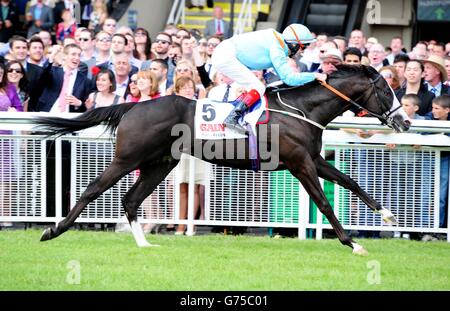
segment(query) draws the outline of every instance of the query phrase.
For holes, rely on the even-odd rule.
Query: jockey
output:
[[[326,80],[326,74],[314,73],[304,73],[294,72],[288,64],[288,57],[293,57],[299,50],[304,48],[316,40],[306,26],[299,24],[291,24],[281,34],[273,29],[269,29],[251,32],[235,36],[220,43],[216,48],[212,56],[212,65],[220,72],[229,77],[242,86],[248,91],[237,98],[234,103],[234,108],[224,121],[225,126],[241,133],[246,133],[246,129],[239,124],[239,120],[243,115],[245,111],[249,108],[263,96],[265,92],[265,87],[263,83],[258,80],[251,70],[262,70],[272,67],[283,82],[290,86],[299,86],[310,82],[315,79]]]

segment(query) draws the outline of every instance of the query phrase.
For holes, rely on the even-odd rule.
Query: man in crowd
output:
[[[385,58],[385,53],[383,45],[382,45],[378,43],[373,45],[372,45],[369,51],[368,56],[370,64],[370,65],[378,71],[379,70],[384,66],[388,65],[388,63],[386,59]]]
[[[88,78],[77,70],[80,62],[81,49],[75,44],[70,44],[63,48],[64,58],[62,67],[53,66],[53,61],[54,57],[59,51],[54,46],[54,49],[49,57],[49,63],[43,71],[42,78],[45,82],[43,92],[39,99],[37,107],[37,111],[48,111],[57,113],[74,112],[84,112],[86,108],[84,103],[92,90],[92,85]]]
[[[349,42],[349,47],[354,47],[359,49],[364,56],[366,52],[365,47],[365,38],[364,33],[360,30],[356,29],[351,32]]]
[[[446,54],[445,50],[445,46],[444,43],[440,42],[439,42],[435,44],[434,44],[433,48],[431,52],[432,55],[435,55],[441,58],[444,58]]]
[[[358,48],[350,47],[344,52],[343,56],[344,60],[344,64],[351,65],[359,65],[361,64],[362,54],[360,50]]]
[[[152,61],[152,62],[149,69],[150,70],[155,74],[159,82],[159,92],[161,96],[165,96],[167,90],[171,85],[168,80],[167,78],[168,70],[168,66],[166,62],[166,61],[160,59],[156,59]]]
[[[14,32],[18,27],[19,18],[17,9],[15,5],[9,0],[1,0],[0,5],[0,42],[7,42],[14,34]]]
[[[43,67],[47,60],[44,56],[44,44],[42,40],[41,40],[39,36],[35,35],[35,36],[31,37],[28,44],[29,56],[27,61],[30,63]]]
[[[218,6],[217,5],[214,9],[213,13],[214,17],[213,19],[207,21],[205,26],[204,35],[205,37],[209,37],[213,35],[220,36],[225,39],[231,37],[230,28],[230,23],[226,21],[223,19],[224,13],[222,8]]]
[[[324,73],[328,75],[337,70],[336,66],[340,65],[343,61],[343,57],[341,51],[335,48],[329,48],[324,54],[322,57],[322,63],[320,68],[322,73]]]
[[[93,74],[91,69],[96,65],[95,50],[94,34],[92,30],[88,29],[84,29],[80,32],[79,41],[79,45],[81,49],[81,61],[86,64],[87,68],[87,75],[89,79],[92,79]]]
[[[396,68],[400,86],[404,86],[406,82],[405,76],[404,76],[406,65],[406,64],[410,59],[408,55],[403,53],[398,55],[397,55],[394,60],[393,66]]]
[[[449,94],[449,87],[442,83],[448,80],[447,72],[445,68],[444,60],[440,57],[435,55],[431,55],[424,63],[424,79],[429,91],[431,92],[437,97],[444,94]]]
[[[131,74],[132,76],[131,69],[131,65],[127,54],[123,53],[122,54],[116,55],[113,62],[113,71],[115,75],[116,83],[116,90],[114,93],[124,98],[125,99],[127,95],[126,92],[130,79]]]
[[[26,17],[28,28],[28,32],[27,37],[30,38],[35,34],[40,32],[42,30],[50,31],[54,25],[54,18],[52,8],[51,8],[43,3],[43,0],[37,0],[36,4],[30,7],[29,12],[27,12]]]
[[[157,34],[155,41],[155,48],[156,58],[165,60],[169,57],[168,56],[167,54],[169,49],[172,42],[171,36],[168,34],[161,32]]]
[[[391,52],[386,58],[386,59],[390,65],[393,65],[394,63],[395,57],[398,55],[404,54],[403,51],[403,47],[404,49],[402,38],[398,36],[396,36],[391,39],[390,49],[391,47]]]
[[[447,86],[450,86],[450,56],[446,56],[444,60],[444,63],[447,74],[447,81],[446,81],[443,83]]]
[[[26,66],[25,62],[28,54],[28,43],[26,39],[24,37],[15,35],[9,40],[9,51],[7,55],[5,55],[6,60],[7,59],[16,60],[21,62],[23,66]]]

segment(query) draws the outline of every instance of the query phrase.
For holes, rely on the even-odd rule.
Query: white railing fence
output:
[[[338,169],[352,177],[375,199],[392,210],[399,220],[398,226],[388,226],[382,222],[380,216],[373,213],[353,194],[335,184],[324,182],[324,190],[336,214],[346,230],[366,230],[446,233],[450,241],[449,228],[439,228],[440,155],[442,151],[450,151],[450,137],[439,133],[450,133],[450,125],[444,121],[414,121],[412,131],[424,131],[435,134],[422,135],[418,133],[386,134],[377,134],[366,140],[343,131],[331,129],[347,127],[371,129],[384,129],[375,118],[337,118],[324,133],[324,154]],[[64,175],[70,170],[70,207],[74,204],[89,183],[101,173],[112,160],[115,140],[103,133],[103,127],[92,128],[75,135],[65,136],[51,142],[40,135],[33,135],[30,120],[37,114],[23,113],[0,113],[0,222],[59,222],[67,211],[68,206],[63,206],[63,202],[69,201],[69,194],[62,188]],[[251,171],[212,166],[211,178],[206,185],[204,220],[194,219],[193,200],[188,207],[188,219],[179,219],[179,185],[176,168],[143,203],[139,212],[139,218],[142,223],[169,224],[188,224],[187,234],[192,234],[195,226],[207,225],[298,228],[299,238],[305,238],[307,229],[315,229],[317,239],[322,238],[322,230],[332,228],[312,203],[299,182],[286,171],[255,173]],[[92,223],[118,223],[126,221],[120,200],[137,178],[139,172],[135,171],[123,178],[120,182],[86,207],[77,221]],[[394,149],[387,148],[385,143],[398,144]],[[422,145],[418,150],[411,145]]]

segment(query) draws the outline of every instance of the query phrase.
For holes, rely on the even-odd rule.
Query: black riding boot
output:
[[[246,134],[247,130],[239,124],[239,120],[243,115],[253,104],[259,100],[260,95],[256,89],[252,89],[248,92],[240,95],[235,101],[236,103],[234,108],[224,121],[224,125],[229,128],[237,132],[242,134]]]
[[[239,102],[230,113],[226,118],[223,123],[226,127],[231,129],[241,134],[245,134],[248,132],[247,131],[244,127],[239,124],[239,119],[243,116],[244,112],[248,109],[246,104],[242,101],[239,101]]]

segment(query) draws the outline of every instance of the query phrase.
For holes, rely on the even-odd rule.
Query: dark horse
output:
[[[359,187],[355,181],[332,166],[321,156],[322,134],[323,127],[354,105],[364,109],[398,132],[408,130],[409,124],[407,117],[386,81],[372,67],[358,66],[339,66],[338,71],[329,76],[328,84],[354,100],[346,101],[315,81],[300,87],[287,87],[283,89],[269,89],[267,93],[269,108],[288,112],[292,115],[287,117],[284,113],[272,112],[269,125],[279,125],[279,136],[267,138],[267,151],[276,143],[279,148],[279,169],[288,169],[302,184],[322,213],[326,216],[342,244],[350,246],[354,253],[362,254],[366,253],[365,249],[350,238],[345,232],[335,215],[319,183],[319,177],[336,183],[354,193],[374,211],[380,213],[386,222],[395,222],[395,218],[389,210],[384,208]],[[140,169],[140,177],[123,198],[123,206],[138,246],[152,246],[147,242],[137,219],[137,210],[143,201],[147,197],[178,163],[171,150],[177,138],[170,133],[176,125],[183,124],[193,130],[196,102],[179,96],[168,96],[138,104],[129,103],[108,107],[98,108],[71,119],[44,117],[37,118],[34,122],[53,135],[63,135],[98,125],[103,123],[117,133],[115,157],[109,167],[89,185],[66,217],[53,228],[47,228],[41,237],[41,241],[52,239],[68,230],[85,207],[120,180],[124,176],[134,170]],[[251,161],[248,156],[244,159],[205,159],[213,163],[234,168],[247,169],[251,168]],[[307,122],[291,116],[300,112],[312,122]],[[208,141],[197,141],[192,137],[188,140],[191,146],[199,143],[204,145]],[[242,142],[247,150],[249,139],[243,139],[232,143]],[[190,146],[186,147],[182,151],[193,154]]]

